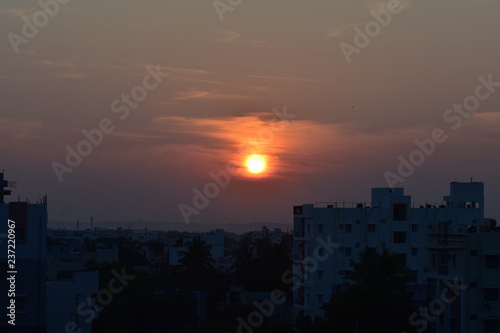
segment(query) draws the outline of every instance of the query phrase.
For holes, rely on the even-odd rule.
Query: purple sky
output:
[[[244,1],[224,13],[222,22],[211,1],[127,1],[73,0],[60,5],[53,18],[41,13],[36,1],[3,0],[0,4],[0,125],[0,152],[7,179],[20,181],[14,195],[34,200],[48,194],[50,220],[87,221],[91,215],[97,220],[143,220],[184,221],[178,205],[193,206],[194,188],[201,189],[213,180],[208,174],[223,171],[231,160],[236,167],[228,185],[218,190],[204,207],[190,217],[191,222],[208,223],[292,222],[292,205],[322,201],[370,201],[370,187],[387,187],[384,172],[398,173],[399,157],[421,159],[414,140],[430,140],[434,128],[442,128],[441,138],[446,137],[403,182],[396,183],[417,202],[440,202],[454,179],[461,181],[477,180],[485,183],[487,217],[499,218],[500,84],[484,86],[478,77],[500,83],[499,2],[483,0],[425,2],[403,1],[383,28],[369,11],[387,11],[389,1]],[[85,137],[81,130],[97,129],[103,119],[111,129],[71,173],[65,172],[60,182],[53,168],[54,161],[65,165],[66,147],[76,148]],[[243,164],[249,154],[262,154],[267,162],[266,172],[252,177]],[[454,104],[479,102],[474,112],[453,111]],[[369,44],[355,44],[357,32],[376,27],[369,34]],[[38,19],[40,27],[30,36],[23,35],[23,25]],[[121,98],[134,92],[145,99],[127,105]],[[357,49],[346,59],[341,45]]]

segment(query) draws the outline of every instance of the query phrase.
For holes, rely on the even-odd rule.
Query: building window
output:
[[[418,248],[414,248],[416,247],[412,248],[411,249],[411,255],[413,256],[417,256],[418,254]]]
[[[470,320],[473,321],[477,320],[477,315],[475,314],[471,314],[470,316]]]
[[[323,231],[323,224],[318,224],[318,233],[322,233]]]
[[[487,333],[494,333],[492,332],[498,333],[500,329],[500,320],[498,319],[485,319],[484,322],[484,332]]]
[[[344,224],[340,224],[339,227],[340,229],[344,229]]]
[[[23,228],[16,227],[16,241],[18,241],[20,243],[24,243],[26,240],[26,230],[27,229]]]
[[[431,283],[430,281],[429,288],[429,298],[436,298],[437,288],[436,283],[434,279],[433,278]]]
[[[351,256],[352,252],[352,248],[345,248],[345,255],[347,256]]]
[[[407,233],[405,232],[394,232],[393,237],[393,242],[401,244],[402,243],[406,243],[407,241]]]
[[[387,221],[385,219],[381,219],[380,221],[381,223],[385,223]]]
[[[318,255],[321,257],[325,256],[324,255],[324,248],[322,247],[320,247],[318,251]]]
[[[360,247],[360,243],[356,243],[355,246],[355,248],[359,249]]]
[[[318,294],[317,297],[318,299],[318,303],[323,303],[323,295],[322,294]]]
[[[452,318],[449,318],[449,331],[452,332],[457,332],[457,325],[458,327],[460,326],[460,322],[459,322],[458,318],[454,317],[450,317]]]
[[[413,233],[417,233],[418,231],[418,224],[412,224],[411,226],[411,230]]]
[[[433,253],[431,255],[431,266],[434,266],[432,267],[436,266],[436,255],[437,254]]]
[[[304,237],[305,235],[305,224],[304,219],[296,219],[296,223],[297,227],[295,232],[295,236],[300,237]]]
[[[355,222],[356,225],[359,225],[360,224],[360,220],[358,219],[356,219]]]
[[[345,232],[347,233],[351,233],[352,231],[352,225],[345,225]]]
[[[488,269],[499,269],[500,255],[486,255],[484,256],[485,260],[485,268]]]
[[[477,256],[477,250],[470,250],[470,256]]]
[[[440,250],[439,252],[438,250],[438,264],[441,265],[446,265],[447,263],[447,259],[446,254],[444,250]]]
[[[376,232],[376,225],[374,224],[368,224],[368,232]]]
[[[1,262],[0,260],[0,277],[2,277],[7,276],[8,266],[8,262],[6,260],[2,260]]]
[[[470,282],[470,288],[477,288],[477,282]]]
[[[318,273],[318,280],[322,280],[323,279],[323,275],[325,273],[321,270],[319,270]]]
[[[386,243],[385,242],[381,242],[381,247],[384,248],[386,247]]]
[[[499,288],[484,288],[484,301],[486,302],[490,302],[494,301],[495,302],[499,300]]]
[[[398,221],[402,221],[406,220],[407,212],[407,205],[405,204],[394,204],[393,207],[393,220]]]
[[[15,298],[16,312],[25,312],[25,296],[16,296]]]

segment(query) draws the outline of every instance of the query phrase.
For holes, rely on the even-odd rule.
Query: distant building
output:
[[[77,243],[73,238],[65,239],[61,240],[65,245],[52,245],[48,246],[47,259],[47,271],[46,275],[48,280],[53,281],[53,280],[70,279],[73,273],[82,271],[86,269],[86,264],[90,262],[97,264],[110,263],[117,262],[119,259],[119,249],[115,246],[106,246],[103,244],[97,244],[96,249],[92,251],[82,251],[82,242],[79,242],[79,246],[73,245]]]
[[[68,251],[66,246],[55,245],[48,248],[47,257],[47,262],[46,277],[48,281],[53,281],[63,279],[68,279],[72,277],[73,272],[84,271],[85,263],[82,259],[82,253],[72,253]]]
[[[155,250],[151,249],[147,246],[142,246],[141,253],[144,258],[152,265],[158,265],[164,262],[165,258],[165,256],[161,254],[157,254]]]
[[[294,281],[294,315],[303,310],[306,316],[323,316],[322,305],[330,300],[332,295],[345,289],[349,283],[345,278],[345,271],[351,269],[350,260],[358,260],[358,254],[367,247],[381,249],[385,248],[403,259],[416,277],[416,284],[411,286],[415,301],[424,304],[428,303],[427,287],[429,270],[427,244],[427,234],[442,221],[448,221],[451,225],[478,226],[483,225],[484,213],[484,195],[483,183],[477,182],[464,183],[452,182],[449,196],[444,197],[444,203],[439,205],[413,205],[410,196],[404,194],[403,188],[373,188],[371,203],[328,203],[306,204],[294,207],[294,272],[300,277]],[[299,271],[308,271],[306,278]]]
[[[5,174],[0,173],[0,289],[2,293],[0,300],[0,307],[2,311],[2,318],[0,325],[0,332],[13,332],[46,333],[46,244],[47,210],[47,198],[45,197],[39,202],[32,204],[26,201],[21,201],[5,203],[4,197],[12,192],[6,188],[16,185],[3,179]],[[7,278],[15,275],[15,326],[6,323],[10,318],[6,316],[11,298],[7,295],[11,285]],[[10,266],[12,257],[8,258],[8,240],[14,238],[8,238],[9,220],[15,221],[15,249],[9,248],[15,251],[15,274],[8,273],[13,270]]]
[[[201,234],[200,239],[205,242],[208,246],[210,246],[212,257],[213,258],[219,258],[224,256],[224,229],[216,229],[215,232]]]
[[[75,327],[71,332],[92,333],[92,320],[98,317],[99,312],[91,308],[92,299],[99,290],[99,272],[95,271],[77,272],[72,273],[70,278],[47,282],[47,326],[48,332],[54,333],[67,332],[66,327]]]
[[[84,261],[91,260],[95,260],[96,264],[109,263],[118,262],[119,258],[119,250],[117,246],[107,246],[103,244],[97,244],[96,249],[93,253],[84,253]]]
[[[230,274],[234,272],[234,266],[236,263],[236,258],[234,257],[219,257],[214,259],[214,265],[218,272],[221,273],[225,273]]]
[[[257,240],[269,239],[269,241],[273,244],[280,244],[281,242],[282,236],[282,232],[280,228],[277,228],[273,230],[275,231],[270,231],[268,227],[264,226],[263,226],[261,231],[254,231],[250,232],[250,238],[252,242],[259,241]]]
[[[187,251],[187,246],[183,246],[181,247],[173,247],[169,248],[169,265],[176,266],[180,266],[181,264],[181,262],[180,261],[183,256],[183,251]]]

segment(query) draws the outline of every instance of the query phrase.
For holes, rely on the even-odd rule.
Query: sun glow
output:
[[[257,174],[262,173],[266,168],[266,161],[265,159],[262,155],[255,154],[251,155],[246,159],[246,163],[245,163],[247,168],[250,173]]]

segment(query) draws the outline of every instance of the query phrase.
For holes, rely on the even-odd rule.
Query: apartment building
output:
[[[429,234],[428,246],[429,260],[428,284],[429,296],[429,304],[434,303],[434,317],[427,323],[429,332],[444,333],[489,332],[500,332],[500,226],[493,219],[482,225],[478,226],[454,225],[447,221],[437,223]]]
[[[484,216],[484,187],[482,182],[472,182],[468,183],[452,182],[450,186],[450,194],[443,198],[444,202],[440,204],[414,205],[410,196],[404,194],[403,188],[372,188],[371,203],[358,202],[350,203],[340,202],[305,204],[294,207],[294,272],[296,276],[294,280],[294,315],[301,311],[313,317],[323,315],[322,305],[330,300],[331,296],[343,290],[349,285],[349,281],[345,279],[344,272],[350,269],[350,260],[358,261],[358,254],[367,247],[381,249],[386,248],[392,253],[402,257],[415,276],[417,282],[410,287],[415,294],[414,298],[416,303],[423,304],[428,303],[427,281],[429,266],[427,246],[427,234],[440,222],[446,221],[453,225],[478,226],[483,224]],[[300,270],[307,274],[299,274]]]
[[[46,333],[46,237],[47,215],[47,198],[43,197],[40,202],[32,203],[25,201],[17,201],[5,202],[5,196],[12,194],[10,188],[15,187],[15,183],[4,180],[3,171],[0,175],[0,287],[2,293],[0,297],[0,308],[4,311],[0,325],[0,331],[32,333]],[[14,299],[15,309],[15,326],[7,322],[13,318],[5,315],[12,312],[8,307]],[[8,240],[15,240],[15,247],[7,247],[14,242]]]

